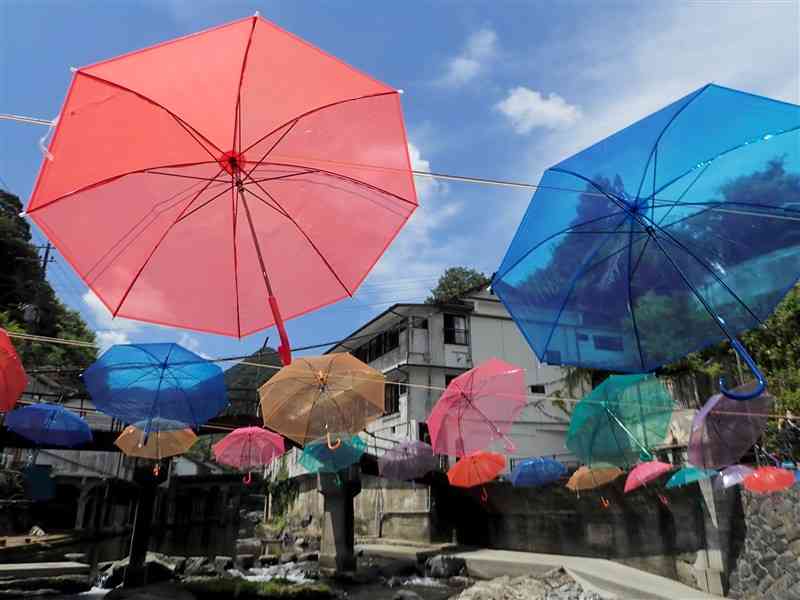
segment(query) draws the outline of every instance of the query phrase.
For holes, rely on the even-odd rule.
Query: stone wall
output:
[[[786,491],[762,496],[746,491],[741,492],[741,514],[734,518],[729,562],[730,566],[729,597],[747,600],[786,600],[800,597],[800,488],[795,487]]]

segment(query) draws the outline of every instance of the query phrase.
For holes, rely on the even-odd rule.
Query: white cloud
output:
[[[536,127],[541,127],[553,130],[571,126],[580,119],[582,114],[579,108],[566,102],[561,96],[551,92],[546,98],[539,92],[523,86],[519,86],[510,90],[507,97],[495,105],[495,109],[505,115],[510,121],[515,131],[520,134],[526,134]]]
[[[445,85],[456,87],[463,85],[477,77],[491,60],[497,56],[497,35],[492,29],[484,28],[473,33],[469,36],[461,53],[448,61],[446,72],[440,81]]]
[[[120,331],[102,330],[96,332],[96,340],[101,352],[102,352],[109,348],[110,346],[118,344],[127,344],[131,343],[126,332]]]
[[[208,360],[212,357],[200,350],[200,341],[195,337],[185,332],[182,332],[177,343],[187,349],[203,358]]]

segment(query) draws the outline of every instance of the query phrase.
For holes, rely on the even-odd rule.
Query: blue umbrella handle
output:
[[[749,392],[734,392],[726,388],[724,376],[719,378],[720,392],[725,396],[734,400],[742,401],[752,399],[762,394],[766,387],[766,382],[765,377],[743,345],[737,339],[732,337],[730,340],[731,345],[737,353],[745,362],[758,383],[755,389]]]

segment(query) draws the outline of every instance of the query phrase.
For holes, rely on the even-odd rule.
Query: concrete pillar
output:
[[[319,556],[319,565],[321,570],[339,572],[356,571],[356,558],[354,552],[354,509],[353,498],[361,492],[360,468],[357,464],[336,474],[318,473],[317,489],[323,496],[324,502],[321,546]]]
[[[736,488],[725,489],[713,484],[713,480],[701,480],[699,484],[705,506],[705,533],[706,545],[705,549],[699,551],[694,566],[698,587],[704,591],[721,596],[725,596],[727,585],[728,557],[730,543],[731,513],[732,502],[739,500],[736,496]]]
[[[90,491],[85,488],[81,490],[78,500],[74,530],[83,530],[85,513],[89,499]]]
[[[154,475],[151,466],[137,467],[134,473],[134,481],[139,485],[139,492],[134,520],[129,557],[129,564],[125,571],[123,582],[123,587],[132,587],[145,584],[147,580],[147,576],[144,566],[147,550],[149,545],[153,514],[154,503],[157,493],[157,486],[166,479],[166,469],[162,469],[158,475]]]

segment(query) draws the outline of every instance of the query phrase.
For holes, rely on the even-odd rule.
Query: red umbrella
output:
[[[513,423],[527,404],[524,369],[495,358],[490,359],[453,379],[434,407],[427,421],[434,453],[461,456],[485,448],[498,439],[502,439],[508,451],[513,451],[513,445],[507,436]]]
[[[27,386],[27,378],[20,359],[6,331],[0,328],[0,412],[7,412],[12,410]]]
[[[398,91],[362,73],[257,15],[76,70],[27,211],[114,316],[240,337],[277,324],[284,363],[291,359],[281,314],[289,319],[352,295],[417,206]]]
[[[743,484],[745,488],[753,492],[764,494],[787,489],[795,484],[795,477],[793,472],[786,469],[775,467],[759,467],[752,473],[744,478]]]
[[[447,473],[448,479],[452,486],[468,488],[484,484],[493,480],[501,473],[506,466],[506,460],[503,455],[491,452],[476,451],[460,459]],[[488,499],[485,488],[481,492],[481,498],[484,502]]]

